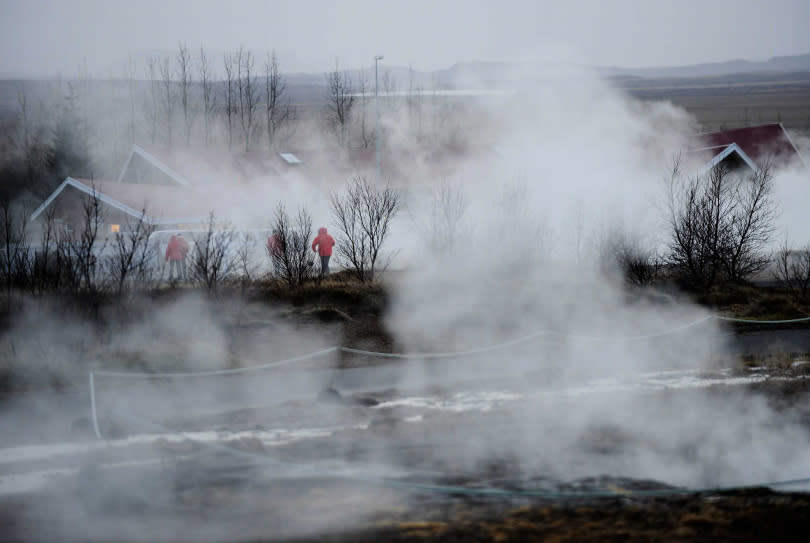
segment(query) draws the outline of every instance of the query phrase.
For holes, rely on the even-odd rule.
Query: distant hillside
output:
[[[447,68],[430,72],[424,72],[399,66],[380,66],[381,92],[383,88],[382,76],[387,72],[398,90],[403,91],[410,87],[428,89],[492,88],[508,86],[510,81],[520,80],[528,75],[532,78],[555,73],[565,74],[575,67],[569,64],[552,62],[532,63],[472,61],[457,63]],[[810,74],[810,54],[776,57],[764,61],[735,60],[723,62],[671,67],[643,68],[595,67],[596,71],[605,76],[622,81],[642,80],[646,79],[667,80],[671,83],[680,78],[725,78],[736,81],[749,81],[766,80],[782,74],[789,74],[800,79],[806,79],[806,74]],[[299,79],[315,85],[324,85],[323,74],[298,74]],[[373,68],[366,70],[366,79],[370,84],[369,88],[373,91],[374,73]],[[360,76],[360,71],[352,71],[355,82]]]
[[[776,57],[764,61],[735,60],[724,62],[671,67],[642,68],[597,67],[595,71],[612,80],[618,86],[632,92],[638,90],[646,98],[665,98],[685,87],[721,88],[744,85],[799,84],[802,92],[810,82],[810,54]],[[578,68],[570,64],[549,62],[527,63],[488,61],[458,62],[448,68],[432,71],[422,71],[403,66],[381,64],[379,68],[379,89],[380,93],[395,92],[468,89],[507,89],[519,86],[538,84],[537,78],[546,78],[556,74],[564,74]],[[17,96],[23,88],[31,100],[58,101],[60,83],[56,79],[3,77],[0,73],[0,120],[15,116],[18,106]],[[325,103],[328,94],[325,73],[285,73],[288,96],[299,107],[319,107]],[[93,79],[93,92],[102,95],[109,93],[124,97],[127,93],[127,81],[119,79]],[[374,64],[361,70],[348,70],[354,89],[358,91],[359,83],[364,79],[366,92],[374,93]],[[148,83],[139,73],[134,84],[140,95],[147,91]],[[222,81],[215,83],[218,95],[223,95]]]
[[[608,77],[624,80],[631,80],[636,78],[649,79],[706,78],[734,75],[735,80],[754,80],[758,78],[752,74],[760,74],[764,79],[779,74],[810,73],[810,54],[776,57],[760,62],[741,60],[672,67],[642,68],[594,67],[597,72]],[[510,75],[525,73],[564,73],[573,67],[562,63],[544,62],[540,64],[496,62],[461,62],[449,68],[430,73],[431,80],[441,82],[444,87],[462,87],[476,81],[483,86],[496,86],[509,79]]]
[[[671,67],[649,68],[624,68],[614,67],[598,68],[598,71],[607,75],[620,76],[634,76],[650,78],[699,77],[708,77],[734,74],[767,73],[810,72],[810,54],[803,55],[774,57],[766,61],[731,60],[731,61]]]
[[[379,64],[379,83],[381,91],[392,87],[401,92],[410,89],[458,89],[472,86],[488,88],[502,85],[516,75],[564,72],[576,67],[569,64],[552,62],[538,62],[467,61],[457,63],[447,68],[433,71],[422,71],[406,66]],[[770,74],[810,72],[810,54],[774,57],[766,61],[733,60],[721,62],[669,67],[639,68],[615,67],[593,67],[598,73],[617,79],[648,78],[661,79],[707,77],[748,74]],[[302,93],[312,99],[317,93],[313,89],[326,87],[325,73],[284,73],[289,86],[309,88]],[[364,77],[369,93],[374,91],[374,65],[347,70],[356,85]],[[46,81],[50,78],[22,77],[18,74],[0,74],[0,81],[18,79]],[[219,57],[212,54],[211,59],[215,64]],[[143,73],[139,73],[135,78],[143,80]],[[166,51],[165,55],[172,56],[171,52]]]

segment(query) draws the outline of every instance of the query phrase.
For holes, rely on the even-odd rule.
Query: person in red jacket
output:
[[[318,236],[313,241],[312,246],[312,250],[318,252],[321,259],[321,275],[329,274],[329,261],[332,254],[332,249],[335,244],[334,238],[328,234],[326,227],[321,227],[318,231]]]
[[[275,257],[280,256],[283,252],[283,248],[282,241],[278,232],[274,231],[272,235],[267,240],[266,246],[268,253],[271,257]]]
[[[169,262],[169,281],[177,279],[187,280],[186,266],[185,261],[189,249],[189,245],[181,235],[172,235],[165,252],[165,261]]]
[[[283,270],[284,258],[284,241],[281,237],[278,231],[274,231],[272,235],[267,239],[266,246],[267,250],[272,262],[274,271],[276,275],[280,275]]]

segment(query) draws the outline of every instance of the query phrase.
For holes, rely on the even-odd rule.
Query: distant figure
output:
[[[335,241],[333,237],[329,235],[325,226],[318,229],[318,236],[313,240],[312,247],[312,251],[317,251],[321,258],[321,275],[325,275],[329,274],[329,261],[332,254],[332,249],[335,244]]]
[[[188,242],[180,235],[172,235],[166,250],[165,259],[169,264],[169,281],[182,279],[183,281],[187,280],[186,264],[185,260],[189,250]]]
[[[266,246],[268,253],[272,261],[274,270],[277,276],[279,275],[282,269],[282,258],[284,251],[284,243],[278,231],[274,231],[267,241]]]

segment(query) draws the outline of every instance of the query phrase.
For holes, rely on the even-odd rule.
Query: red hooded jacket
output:
[[[266,245],[267,249],[271,256],[280,256],[283,252],[283,244],[281,239],[278,234],[272,234],[268,239]]]
[[[181,260],[186,257],[189,249],[188,243],[182,238],[176,235],[172,235],[165,252],[165,260],[170,261],[174,261]]]
[[[321,227],[318,231],[318,236],[313,241],[312,246],[312,250],[318,252],[320,256],[332,256],[332,249],[335,244],[334,238],[327,233],[327,228]]]

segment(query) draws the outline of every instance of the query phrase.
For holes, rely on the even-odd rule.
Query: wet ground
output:
[[[810,511],[810,360],[798,353],[780,359],[778,364],[730,368],[610,372],[553,376],[483,360],[457,372],[440,363],[424,361],[340,370],[285,371],[208,387],[202,382],[187,390],[170,385],[126,383],[99,387],[100,429],[106,441],[96,441],[84,391],[29,399],[12,407],[41,416],[40,433],[4,424],[0,460],[0,535],[7,541],[286,541],[515,541],[530,540],[583,541],[628,540],[717,541],[805,540]],[[808,336],[787,334],[801,348]]]

